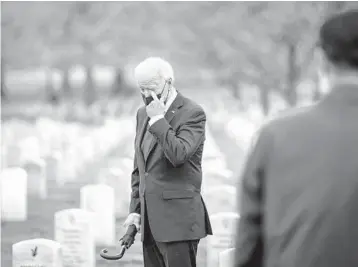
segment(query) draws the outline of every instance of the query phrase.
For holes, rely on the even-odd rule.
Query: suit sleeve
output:
[[[176,132],[175,132],[168,122],[164,118],[160,119],[150,126],[149,131],[157,138],[163,149],[166,157],[171,162],[174,167],[177,167],[185,163],[196,151],[205,138],[205,134],[206,116],[205,112],[201,108],[197,108],[190,111],[190,114],[183,125],[182,124]]]
[[[263,207],[263,185],[265,177],[265,169],[268,146],[271,144],[267,133],[262,129],[258,135],[253,138],[253,144],[251,150],[248,155],[247,161],[243,171],[240,188],[238,190],[238,198],[240,210],[240,219],[237,226],[236,237],[236,248],[237,252],[235,256],[235,267],[263,267]]]
[[[131,174],[131,193],[130,208],[129,213],[136,213],[140,214],[140,205],[139,186],[140,180],[139,176],[139,172],[137,164],[137,156],[135,151],[134,159],[134,163],[133,170]],[[138,133],[138,113],[137,111],[136,122],[136,133]]]

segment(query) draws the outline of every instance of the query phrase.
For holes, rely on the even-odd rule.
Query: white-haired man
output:
[[[132,188],[130,208],[130,213],[124,226],[136,225],[141,231],[143,245],[144,267],[191,267],[196,266],[196,256],[199,240],[212,233],[209,217],[201,195],[202,173],[201,165],[205,136],[206,114],[200,106],[177,91],[174,86],[174,74],[171,65],[161,58],[148,58],[139,64],[135,69],[135,75],[145,106],[138,109],[135,143],[134,169],[132,173]],[[131,239],[127,245],[131,245]]]

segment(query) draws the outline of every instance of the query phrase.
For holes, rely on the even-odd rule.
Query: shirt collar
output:
[[[173,90],[173,92],[168,99],[165,106],[165,112],[167,112],[170,106],[171,106],[175,99],[177,95],[178,94],[176,90]]]

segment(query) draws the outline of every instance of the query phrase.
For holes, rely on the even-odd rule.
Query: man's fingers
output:
[[[154,92],[155,91],[150,91],[151,96],[152,96],[155,101],[159,101],[158,97],[157,96]]]
[[[161,96],[160,101],[163,106],[164,104],[164,98],[165,97]]]

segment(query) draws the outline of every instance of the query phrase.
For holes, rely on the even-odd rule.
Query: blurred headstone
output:
[[[237,211],[236,202],[237,204],[236,197],[236,187],[227,185],[218,186],[216,185],[212,185],[212,187],[204,191],[203,197],[204,197],[207,208],[210,215],[215,214],[219,212],[235,212]]]
[[[236,252],[235,248],[230,248],[232,249],[228,249],[221,252],[219,258],[220,256],[220,260],[219,267],[233,267],[234,265],[235,254]]]
[[[89,162],[93,161],[96,155],[95,150],[94,143],[93,145],[92,138],[89,136],[84,136],[80,141],[80,149],[84,158],[84,161],[88,163]]]
[[[59,170],[57,175],[56,176],[56,183],[58,186],[62,186],[66,183],[72,181],[73,181],[78,177],[78,173],[80,166],[78,165],[81,160],[82,160],[79,155],[75,150],[75,147],[73,147],[65,150],[64,150],[58,165]]]
[[[107,185],[101,184],[93,184],[91,185],[87,185],[82,187],[80,191],[80,204],[82,209],[94,213],[93,223],[94,225],[94,231],[95,241],[96,245],[113,245],[115,238],[115,224],[114,193],[114,189]]]
[[[112,90],[112,94],[114,95],[118,95],[122,92],[124,88],[122,87],[124,86],[123,81],[124,83],[122,71],[119,67],[116,71],[115,79],[112,86],[113,86]]]
[[[47,96],[47,99],[50,104],[56,106],[59,104],[60,98],[60,93],[61,93],[58,89],[58,87],[54,87],[52,69],[48,68],[46,68],[44,69],[45,75],[45,88]]]
[[[14,143],[10,144],[6,144],[5,142],[4,146],[6,146],[6,153],[5,155],[6,159],[6,163],[8,167],[17,167],[21,165],[21,149],[19,145],[19,144]]]
[[[114,202],[115,210],[115,215],[117,218],[121,218],[125,217],[128,213],[129,208],[130,192],[131,188],[130,183],[130,172],[124,171],[120,168],[111,168],[103,170],[100,174],[99,178],[99,182],[107,185],[114,189],[114,193],[115,203]]]
[[[116,72],[116,68],[111,66],[101,65],[94,65],[93,68],[92,74],[93,78],[92,78],[96,86],[102,90],[106,92],[107,96],[109,92],[115,81]]]
[[[240,85],[240,97],[243,109],[246,110],[253,107],[258,108],[256,107],[261,107],[261,94],[260,90],[256,85],[252,84],[244,84],[244,83]]]
[[[61,82],[62,87],[63,88],[61,88],[65,98],[72,96],[72,85],[70,81],[70,70],[66,68],[63,68],[62,71],[63,74],[62,79],[62,84]]]
[[[67,210],[63,210],[55,213],[55,240],[60,243],[62,247],[63,265],[67,267],[95,267],[95,247],[93,229],[93,214],[81,209],[69,209]]]
[[[59,167],[61,159],[61,154],[59,151],[55,151],[48,155],[45,160],[46,162],[45,167],[46,165],[46,175],[47,181],[57,181],[58,174],[60,170]]]
[[[299,107],[308,106],[312,104],[313,104],[315,91],[314,92],[315,87],[313,83],[310,81],[303,81],[305,82],[301,82],[296,88],[297,102],[297,106]]]
[[[280,113],[289,108],[289,106],[287,102],[282,95],[274,91],[271,91],[269,94],[269,117],[273,117]]]
[[[1,216],[2,220],[7,221],[23,221],[27,220],[27,174],[25,170],[20,168],[7,168],[1,171]]]
[[[230,248],[234,248],[235,244],[235,234],[237,223],[239,219],[239,214],[232,212],[222,212],[210,216],[210,218],[214,234],[214,235],[207,237],[207,267],[215,267],[219,266],[219,256],[221,252],[225,250]]]
[[[85,67],[82,65],[77,65],[72,67],[69,71],[68,76],[69,74],[69,84],[71,88],[76,89],[72,91],[75,99],[81,99],[83,95],[84,91],[83,89],[86,83],[87,77],[88,79],[88,74]]]
[[[61,247],[60,243],[56,242],[52,240],[39,238],[40,239],[33,239],[21,241],[17,243],[12,245],[13,263],[12,267],[65,267],[62,263],[62,254]]]
[[[28,189],[28,195],[31,196],[35,196],[40,198],[41,199],[46,199],[47,197],[47,187],[46,164],[44,160],[40,158],[34,159],[36,158],[32,159],[29,159],[24,162],[23,167],[27,173],[28,177],[27,187]]]
[[[29,136],[31,137],[27,137],[20,142],[21,152],[21,160],[24,162],[31,159],[41,157],[41,146],[38,138],[34,136]]]

